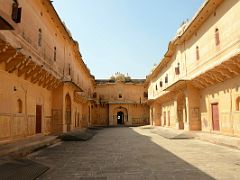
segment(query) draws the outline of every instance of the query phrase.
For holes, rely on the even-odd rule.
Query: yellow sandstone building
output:
[[[169,44],[168,49],[162,60],[153,70],[146,80],[148,83],[148,92],[150,108],[150,114],[151,124],[187,130],[199,130],[207,132],[213,132],[231,135],[240,136],[240,75],[240,16],[239,12],[240,8],[240,0],[206,0],[200,9],[190,22],[185,22],[177,32],[176,36]]]
[[[161,61],[145,79],[132,79],[128,76],[117,72],[111,79],[97,80],[91,74],[83,60],[79,49],[79,45],[72,37],[70,32],[62,22],[49,0],[0,0],[0,141],[10,140],[37,134],[56,134],[73,130],[77,128],[84,128],[92,126],[134,126],[150,124],[188,130],[199,130],[209,132],[218,132],[223,134],[240,136],[240,57],[240,0],[206,0],[201,8],[190,22],[185,22],[179,29],[175,38],[169,43],[168,50]]]

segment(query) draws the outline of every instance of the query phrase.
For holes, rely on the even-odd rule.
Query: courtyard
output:
[[[31,154],[27,158],[35,161],[50,167],[48,171],[38,178],[40,179],[128,179],[150,179],[148,180],[160,179],[239,179],[240,175],[240,155],[239,150],[202,141],[194,139],[179,139],[173,140],[165,138],[153,132],[149,125],[144,127],[138,127],[130,128],[126,127],[114,128],[107,128],[99,130],[95,136],[90,141],[61,142],[44,149]]]

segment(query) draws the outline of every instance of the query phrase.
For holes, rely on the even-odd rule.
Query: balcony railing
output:
[[[55,63],[54,58],[54,47],[52,47],[50,46],[48,41],[43,41],[41,47],[38,47],[37,42],[36,42],[30,37],[29,32],[22,31],[21,33],[13,31],[11,31],[12,35],[12,36],[9,34],[6,34],[6,38],[9,39],[13,37],[15,38],[19,45],[15,48],[20,48],[24,55],[25,54],[27,56],[31,56],[33,60],[34,61],[39,64],[42,65],[43,65],[53,72],[58,78],[62,77],[63,72],[63,68],[60,66],[59,66],[57,62],[64,62],[63,57],[65,56],[57,56],[56,61]],[[61,52],[60,48],[59,50],[58,49],[59,53]]]
[[[209,43],[206,43],[206,45],[200,47],[200,51],[203,49],[202,53],[200,52],[200,58],[197,62],[197,60],[194,61],[190,64],[187,67],[188,77],[190,74],[191,78],[200,68],[205,67],[209,67],[215,65],[213,64],[219,62],[219,60],[223,59],[226,55],[230,54],[230,55],[234,53],[234,50],[238,49],[240,46],[240,35],[233,38],[223,38],[225,39],[221,40],[220,45],[216,46],[215,43],[215,39],[213,36],[211,39],[210,38],[208,42],[212,42],[209,46]],[[187,59],[191,57],[189,56],[188,56]],[[223,34],[222,36],[227,36]],[[226,37],[229,37],[229,33],[228,36]]]

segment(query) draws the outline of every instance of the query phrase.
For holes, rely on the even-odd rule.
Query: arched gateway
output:
[[[121,107],[118,107],[114,109],[114,113],[113,118],[114,116],[114,121],[115,121],[117,125],[126,125],[128,121],[128,112],[126,108],[119,106]]]

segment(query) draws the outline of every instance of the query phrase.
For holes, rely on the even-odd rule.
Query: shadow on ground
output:
[[[131,128],[107,128],[100,131],[89,141],[65,142],[45,149],[37,153],[30,155],[28,158],[48,166],[50,169],[39,178],[42,179],[122,179],[149,179],[151,180],[158,179],[214,179],[197,168],[186,162],[160,146],[152,142],[150,137],[144,136],[136,132]]]
[[[101,130],[96,128],[92,128],[90,129],[83,129],[77,130],[70,132],[64,133],[58,136],[58,139],[61,139],[63,141],[85,141],[90,140],[93,136],[97,134],[97,130]]]

